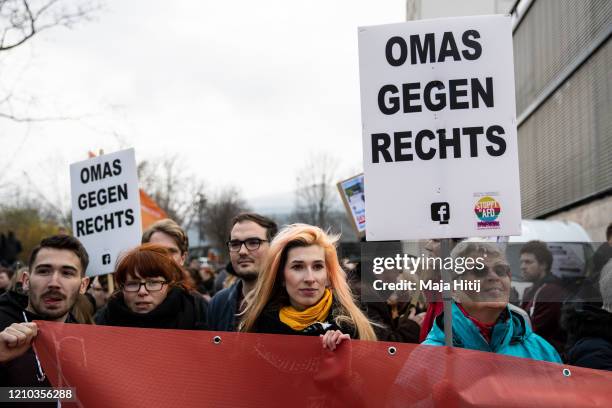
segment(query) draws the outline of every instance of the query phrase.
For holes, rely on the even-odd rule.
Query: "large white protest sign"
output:
[[[521,232],[521,220],[511,24],[508,16],[480,16],[417,21],[397,24],[359,28],[359,48],[365,184],[366,192],[367,240],[381,240],[517,235]]]
[[[73,233],[81,241],[87,250],[90,258],[87,274],[91,276],[113,272],[116,260],[120,253],[139,244],[141,239],[141,221],[139,191],[134,149],[130,149],[104,155],[70,165]]]

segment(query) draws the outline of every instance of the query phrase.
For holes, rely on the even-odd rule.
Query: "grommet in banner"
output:
[[[220,336],[215,336],[213,339],[213,343],[217,345],[221,343],[222,340]]]
[[[396,347],[392,346],[391,345],[388,349],[388,353],[393,356],[394,355],[395,355],[397,351]]]
[[[570,369],[566,368],[564,368],[562,372],[564,376],[568,377],[571,376],[571,372]]]

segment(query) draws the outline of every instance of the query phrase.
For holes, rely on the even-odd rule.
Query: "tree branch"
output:
[[[77,6],[71,10],[67,9],[62,9],[53,15],[54,6],[60,2],[57,0],[49,0],[39,8],[37,10],[33,10],[28,0],[22,0],[18,5],[16,1],[11,2],[7,1],[0,3],[0,13],[2,12],[2,6],[6,6],[10,9],[6,12],[0,15],[0,25],[3,19],[8,19],[8,25],[4,28],[0,43],[0,52],[13,49],[23,44],[42,31],[57,26],[64,26],[69,28],[81,20],[89,20],[92,14],[101,8],[97,2],[88,2],[83,5]],[[6,44],[8,34],[12,31],[21,33],[13,42]],[[8,7],[8,3],[14,3],[12,8]]]
[[[28,123],[41,122],[52,121],[75,120],[75,118],[57,116],[59,117],[41,117],[37,118],[25,117],[18,116],[8,113],[0,112],[0,118],[11,120],[15,122],[24,123]]]

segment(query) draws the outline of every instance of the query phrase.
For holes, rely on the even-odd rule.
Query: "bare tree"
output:
[[[198,212],[201,207],[201,200],[205,197],[204,188],[204,181],[186,171],[179,156],[174,155],[169,157],[146,160],[139,163],[137,170],[141,188],[174,220],[187,230],[197,221]]]
[[[83,1],[45,0],[0,0],[0,53],[9,51],[22,45],[30,40],[39,33],[55,27],[62,27],[73,28],[77,23],[91,19],[95,12],[100,9],[100,3],[96,1]],[[15,113],[12,102],[17,99],[11,91],[7,91],[0,94],[0,118],[8,119],[19,122],[32,122],[44,120],[56,120],[65,118],[48,118],[21,116]]]
[[[16,156],[10,155],[3,161],[4,167],[0,168],[0,204],[13,205],[17,207],[22,204],[36,208],[45,218],[52,218],[58,223],[69,228],[71,224],[71,209],[70,194],[69,178],[63,178],[67,171],[63,157],[53,155],[46,160],[41,162],[36,170],[24,171],[7,175],[7,170]]]
[[[338,199],[338,194],[335,187],[336,180],[337,162],[333,157],[325,153],[317,153],[310,155],[305,164],[298,172],[296,179],[295,206],[293,219],[297,220],[324,228],[330,227],[330,216]]]
[[[234,187],[226,187],[211,197],[204,207],[204,213],[203,222],[201,226],[201,234],[206,235],[215,248],[219,249],[221,254],[225,253],[223,249],[231,231],[231,227],[230,223],[233,217],[240,213],[248,210],[248,206],[238,190]]]
[[[22,245],[22,250],[19,256],[19,260],[25,263],[33,247],[38,244],[43,237],[59,233],[60,228],[70,226],[66,222],[64,215],[57,212],[56,208],[47,201],[41,200],[35,192],[30,191],[21,185],[17,184],[10,188],[10,190],[0,195],[0,234],[5,234],[11,231],[13,232]]]
[[[44,193],[42,189],[37,184],[28,173],[24,171],[23,176],[25,181],[24,186],[26,194],[34,197],[34,202],[38,203],[38,207],[41,212],[49,218],[53,218],[58,223],[70,228],[72,224],[72,215],[70,205],[70,193],[59,185],[58,179],[49,177],[47,185],[52,186],[48,193]],[[53,170],[48,174],[57,174],[60,170]],[[50,168],[59,168],[55,165]]]

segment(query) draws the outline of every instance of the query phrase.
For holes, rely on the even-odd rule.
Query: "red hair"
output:
[[[182,269],[172,258],[168,250],[163,246],[156,244],[147,243],[139,246],[131,250],[121,257],[114,273],[115,280],[120,286],[124,285],[130,275],[135,277],[136,273],[142,278],[163,277],[168,283],[168,287],[181,287],[186,290],[192,290],[191,285],[184,278],[184,273]]]

